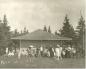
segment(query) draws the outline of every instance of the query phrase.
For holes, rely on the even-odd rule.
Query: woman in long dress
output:
[[[50,57],[54,57],[54,53],[52,49],[52,47],[50,47],[49,50],[50,53]]]

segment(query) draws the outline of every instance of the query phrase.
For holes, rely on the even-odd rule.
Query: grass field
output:
[[[28,60],[28,63],[26,58],[22,58],[19,60],[15,58],[17,57],[8,57],[10,58],[5,59],[7,58],[3,59],[6,60],[10,61],[10,63],[4,64],[0,64],[0,68],[84,68],[85,66],[85,59],[83,58],[77,58],[79,59],[73,58],[75,59],[71,58],[66,58],[59,61],[54,58],[43,57],[39,57],[35,58],[36,57],[31,58],[32,60],[33,61]],[[0,60],[1,60],[1,59],[0,58]],[[14,64],[14,62],[15,62],[15,63]]]

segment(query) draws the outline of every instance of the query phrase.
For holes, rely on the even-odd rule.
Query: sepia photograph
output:
[[[86,27],[85,18],[86,20],[85,13],[85,9],[86,5],[85,4],[85,0],[0,0],[0,68],[81,68],[79,69],[83,68],[85,69],[85,57],[86,59],[85,52],[86,48],[85,47],[85,42],[86,44],[85,37]]]

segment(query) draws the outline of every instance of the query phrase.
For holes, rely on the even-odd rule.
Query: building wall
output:
[[[31,45],[38,47],[42,46],[41,45],[45,47],[49,47],[51,45],[52,46],[54,46],[61,43],[58,41],[53,41],[55,40],[49,41],[45,40],[47,41],[39,41],[41,40],[37,41],[38,40],[34,41],[36,40],[32,41],[34,40],[29,41],[25,40],[22,40],[21,43],[21,48],[26,48],[30,46]]]

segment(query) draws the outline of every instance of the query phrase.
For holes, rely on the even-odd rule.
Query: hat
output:
[[[35,47],[32,45],[28,46],[31,47]]]
[[[57,47],[60,47],[59,43],[58,45],[57,43]]]

